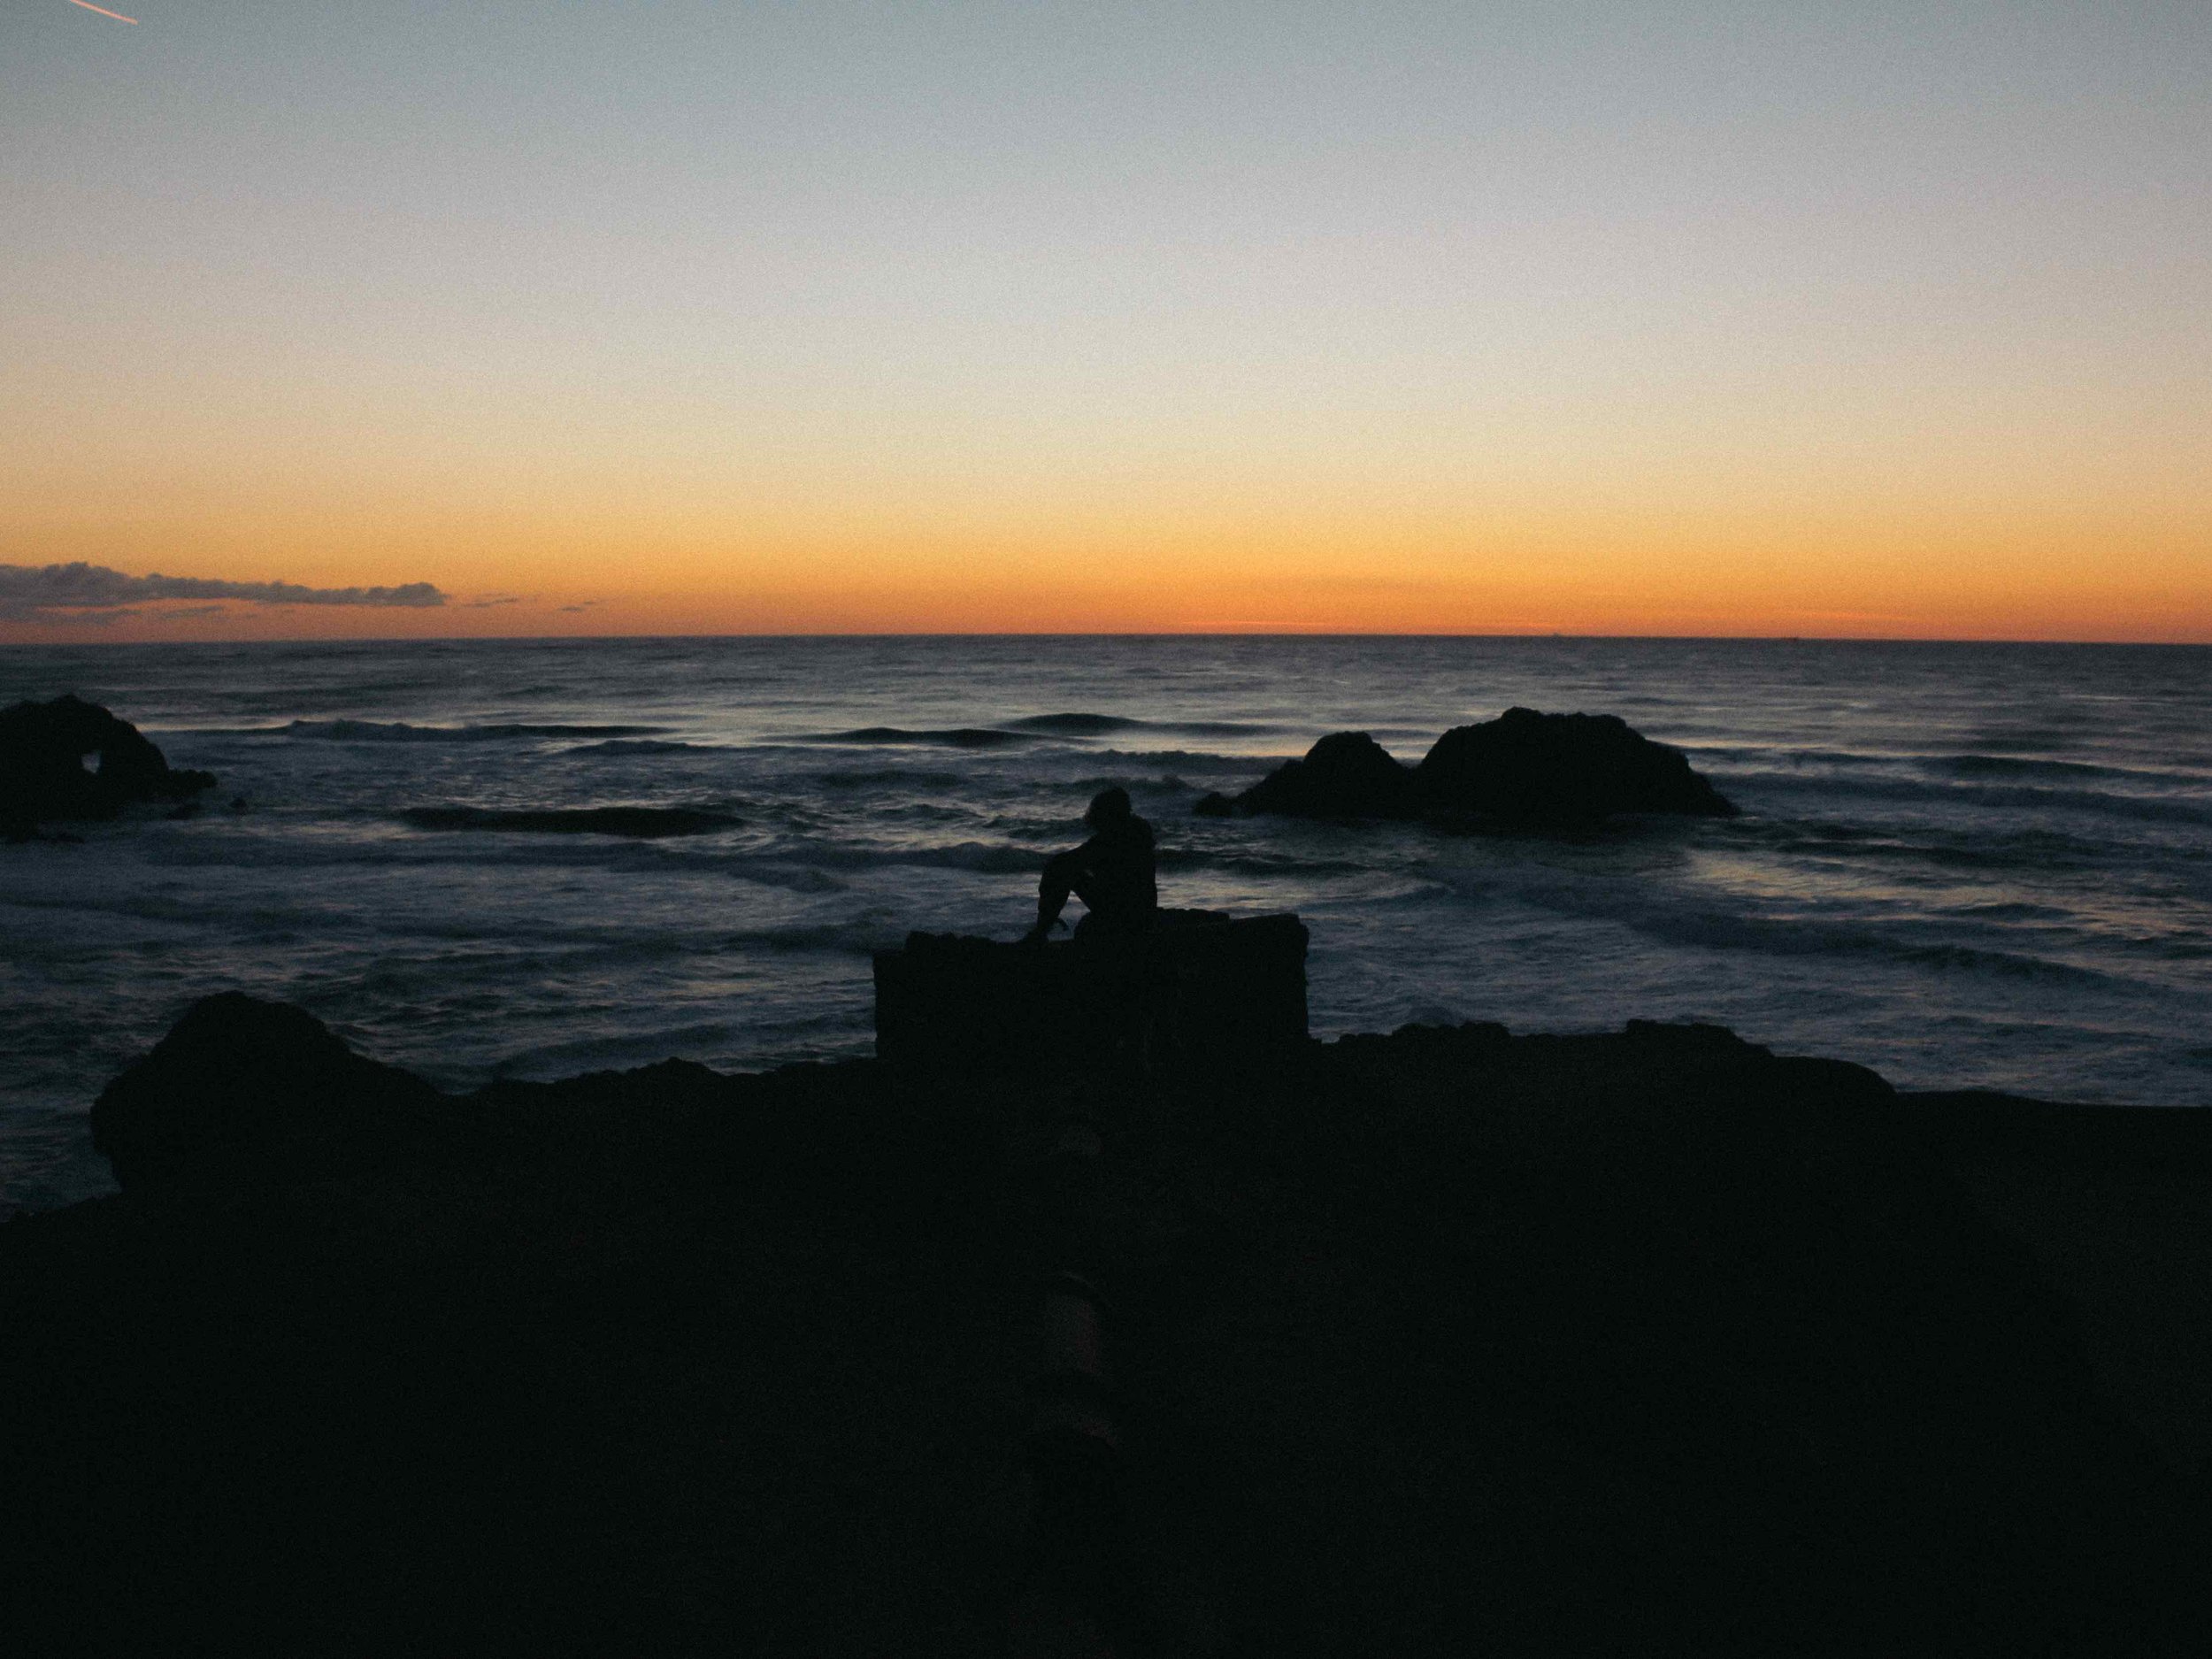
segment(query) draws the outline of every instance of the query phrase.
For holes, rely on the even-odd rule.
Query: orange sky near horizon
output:
[[[448,603],[423,610],[249,603],[137,605],[133,615],[0,619],[0,641],[818,633],[1473,633],[2212,641],[2212,523],[2179,495],[2110,480],[2101,502],[2071,474],[2059,499],[1947,507],[1898,490],[1854,511],[1817,495],[1794,501],[1778,480],[1740,504],[1647,474],[1594,501],[1560,480],[1389,496],[1351,478],[1281,480],[1268,501],[1185,486],[1119,492],[1119,517],[1042,487],[987,503],[956,489],[806,502],[757,478],[598,481],[586,471],[501,497],[476,480],[457,509],[426,479],[405,499],[339,475],[211,490],[204,480],[119,502],[74,465],[12,511],[0,563],[84,561],[127,572],[296,581],[321,588],[434,580]]]
[[[2187,6],[1877,3],[1853,15],[1763,6],[1333,4],[902,7],[856,0],[800,8],[558,9],[532,21],[396,0],[310,16],[210,0],[118,28],[58,4],[4,26],[0,274],[0,641],[749,633],[1503,633],[2212,641],[2212,20]],[[43,603],[33,572],[78,561],[119,572],[337,588],[434,583],[446,603]]]
[[[818,545],[640,556],[649,580],[618,586],[595,541],[564,557],[545,549],[488,560],[486,588],[454,591],[439,608],[405,609],[248,603],[137,605],[130,617],[0,623],[3,641],[787,634],[1375,633],[2054,640],[2212,643],[2212,587],[2189,551],[2081,543],[2024,560],[2017,542],[1906,541],[1880,555],[1845,556],[1815,543],[1652,548],[1628,560],[1606,550],[1501,539],[1489,548],[1374,560],[1329,543],[1302,558],[1206,543],[1193,551],[1130,549],[892,545],[827,551]],[[288,561],[280,578],[342,586],[407,576],[419,563],[342,557]],[[247,580],[277,571],[234,559],[225,568]]]

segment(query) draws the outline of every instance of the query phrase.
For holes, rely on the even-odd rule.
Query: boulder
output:
[[[1442,735],[1413,773],[1422,803],[1430,811],[1454,816],[1481,816],[1517,822],[1569,826],[1594,823],[1617,813],[1670,813],[1712,817],[1735,816],[1737,809],[1691,767],[1680,751],[1647,739],[1615,715],[1548,714],[1516,706],[1495,720],[1454,728]]]
[[[1413,772],[1397,761],[1366,733],[1333,733],[1315,743],[1303,758],[1286,763],[1234,800],[1236,811],[1329,818],[1413,817],[1420,810]]]
[[[127,1194],[239,1189],[347,1174],[415,1146],[448,1102],[430,1085],[405,1071],[361,1057],[304,1010],[226,992],[196,1002],[153,1049],[119,1075],[103,1092],[90,1111],[94,1141]]]
[[[216,782],[211,772],[172,769],[157,747],[106,709],[69,695],[47,703],[21,702],[0,712],[0,833],[11,839],[26,839],[45,820],[111,818],[127,804],[144,801],[184,801]]]

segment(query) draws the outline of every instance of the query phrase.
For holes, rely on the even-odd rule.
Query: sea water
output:
[[[918,929],[1017,936],[1029,922],[1042,856],[1077,840],[1088,796],[1119,783],[1158,828],[1163,902],[1248,913],[1295,910],[1311,928],[1310,1005],[1317,1034],[1482,1018],[1523,1032],[1611,1030],[1631,1017],[1717,1021],[1774,1048],[1862,1061],[1904,1087],[1987,1087],[2076,1101],[2206,1104],[2212,1088],[2212,649],[1487,638],[746,639],[7,648],[0,653],[0,703],[77,692],[141,726],[172,761],[219,776],[201,813],[73,826],[78,841],[0,848],[0,1173],[11,1207],[45,1207],[106,1187],[85,1120],[98,1089],[199,996],[230,987],[303,1004],[362,1050],[454,1088],[685,1057],[730,1069],[872,1052],[869,952]],[[1641,820],[1572,836],[1192,816],[1202,793],[1240,788],[1332,730],[1364,730],[1410,763],[1445,729],[1513,706],[1613,713],[1686,753],[1743,811],[1733,820]],[[658,839],[420,825],[405,815],[429,807],[567,811],[612,805],[726,814],[712,832]]]

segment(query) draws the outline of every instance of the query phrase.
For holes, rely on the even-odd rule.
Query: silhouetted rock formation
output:
[[[1491,816],[1512,821],[1571,825],[1594,822],[1616,813],[1658,813],[1732,817],[1737,810],[1693,769],[1680,751],[1645,738],[1616,715],[1547,714],[1516,706],[1495,720],[1454,728],[1441,735],[1415,772],[1418,793],[1428,810],[1442,813]]]
[[[1302,760],[1288,762],[1234,799],[1213,793],[1194,809],[1202,816],[1261,813],[1331,818],[1486,818],[1525,826],[1574,827],[1595,824],[1614,814],[1655,813],[1732,817],[1737,810],[1674,749],[1644,738],[1616,716],[1552,715],[1517,706],[1495,720],[1455,728],[1441,736],[1417,768],[1405,768],[1364,733],[1338,733],[1319,740]]]
[[[358,1175],[407,1152],[419,1153],[443,1096],[411,1073],[361,1057],[303,1010],[227,992],[196,1003],[151,1052],[120,1073],[103,1092],[90,1112],[95,1143],[127,1193],[178,1193]]]
[[[1325,736],[1314,744],[1302,759],[1288,762],[1235,798],[1238,811],[1319,818],[1397,818],[1416,816],[1421,808],[1414,787],[1414,775],[1365,733],[1340,733]]]
[[[1056,1219],[1068,1160],[1045,1158],[1073,1114],[1096,1126],[1080,1271],[1110,1354],[1130,1549],[1110,1613],[1126,1652],[1754,1654],[2205,1652],[2203,1445],[2210,1273],[2198,1272],[2212,1114],[2036,1108],[2023,1135],[2001,1099],[1904,1101],[1860,1067],[1774,1056],[1715,1028],[1633,1025],[1617,1035],[1514,1037],[1494,1025],[1270,1044],[1209,1071],[850,1064],[729,1078],[683,1063],[449,1097],[357,1056],[298,1011],[227,997],[200,1006],[103,1099],[101,1133],[127,1182],[122,1194],[0,1226],[0,1536],[8,1630],[25,1652],[997,1652],[1032,1526],[1021,1461],[1039,1301],[1024,1267],[1074,1239]],[[2132,1344],[2174,1374],[2171,1441],[2152,1442],[2102,1389],[2108,1357]],[[2171,1256],[2125,1248],[2142,1181],[2171,1185]],[[2083,1311],[2047,1276],[2110,1261],[2125,1282]],[[2031,1255],[1987,1217],[2059,1217]],[[2147,1163],[2083,1156],[2118,1144]]]
[[[1033,946],[960,936],[910,933],[902,948],[874,953],[876,1050],[886,1063],[934,1068],[1092,1071],[1127,1064],[1134,1056],[1156,1067],[1214,1068],[1305,1039],[1307,931],[1294,915],[1235,919],[1214,911],[1160,910],[1153,931],[1133,941],[1086,941]]]
[[[69,695],[44,703],[24,702],[0,711],[0,835],[17,840],[32,834],[42,821],[109,818],[134,802],[185,800],[214,784],[212,773],[171,769],[158,748],[107,710]],[[96,771],[86,768],[86,758],[96,759]]]

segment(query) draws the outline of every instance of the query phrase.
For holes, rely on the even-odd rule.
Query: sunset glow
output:
[[[681,30],[580,12],[532,25],[393,3],[332,19],[214,3],[134,38],[17,20],[4,81],[7,391],[0,398],[0,562],[336,588],[435,584],[448,603],[407,609],[237,601],[0,610],[0,640],[707,632],[1486,632],[2212,640],[2212,342],[2203,225],[2212,222],[2212,26],[2187,10],[1897,6],[1848,20],[1744,7],[1658,24],[1639,7],[1457,9],[997,7],[669,8]]]

